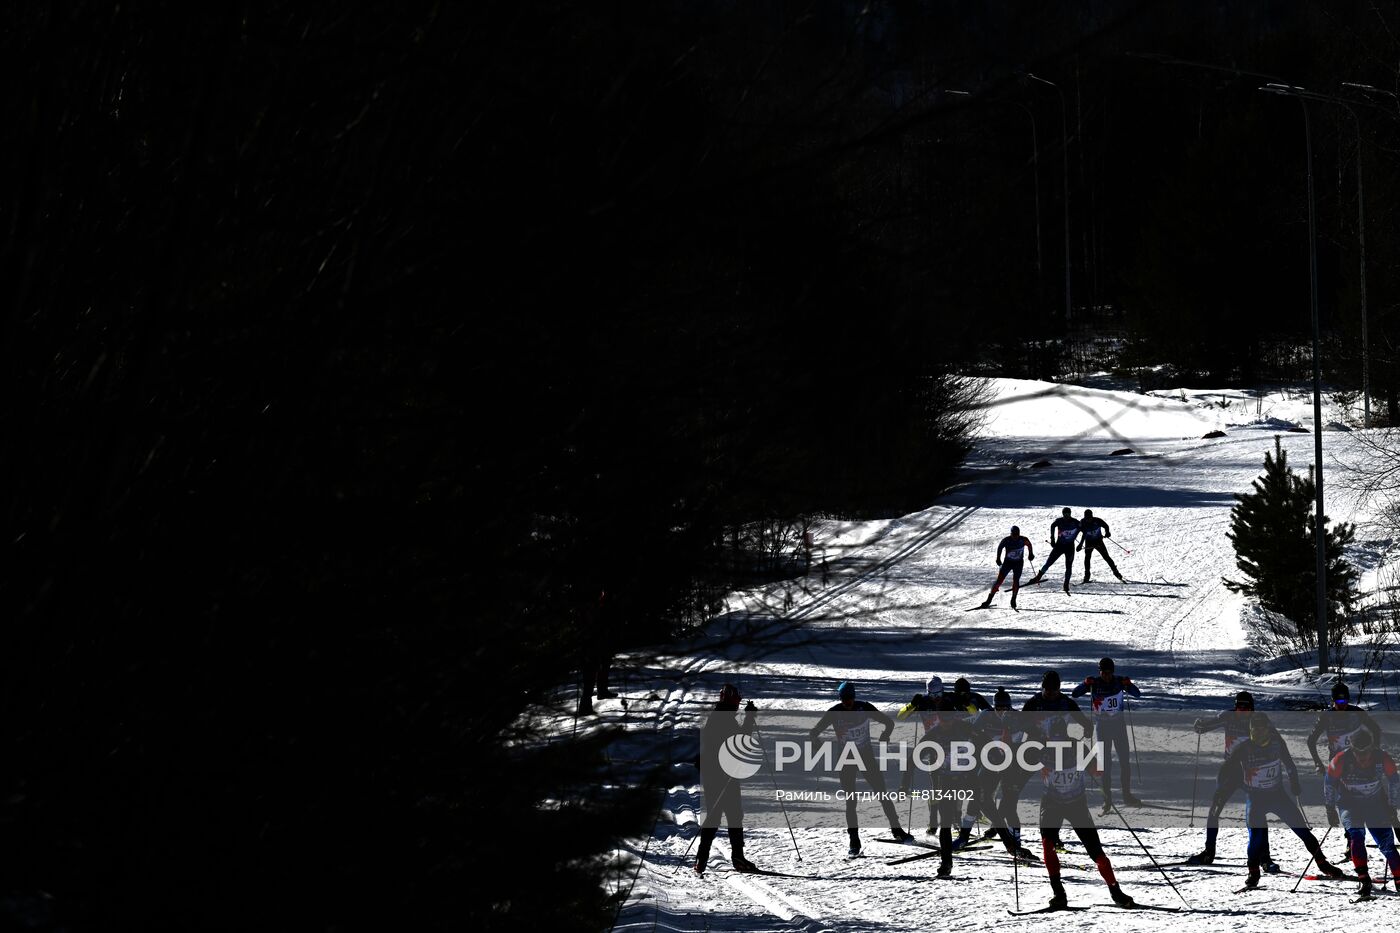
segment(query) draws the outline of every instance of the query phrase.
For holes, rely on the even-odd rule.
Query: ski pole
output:
[[[1197,800],[1197,788],[1199,773],[1201,741],[1201,734],[1198,732],[1198,739],[1193,777],[1193,793],[1191,814],[1189,826],[1194,829],[1194,818]]]
[[[1303,871],[1295,882],[1294,886],[1290,893],[1295,893],[1304,876],[1306,875],[1314,860],[1314,856],[1310,853],[1309,859]],[[1318,851],[1321,851],[1330,833],[1332,827],[1329,826],[1319,844]]]
[[[1142,783],[1140,760],[1135,735],[1135,730],[1131,715],[1131,708],[1125,696],[1124,704],[1134,757],[1137,780],[1140,788]]]
[[[1189,909],[1194,909],[1186,900],[1174,883],[1157,861],[1150,850],[1142,841],[1135,830],[1131,826],[1116,805],[1111,803],[1113,810],[1125,827],[1143,849],[1159,872],[1172,888],[1177,895]]]
[[[910,767],[910,779],[906,782],[909,788],[909,799],[908,816],[906,822],[907,827],[912,827],[913,792],[912,784],[913,772],[918,769],[915,767],[914,756],[918,754],[916,749],[918,744],[918,724],[915,722],[911,722],[911,726],[915,734],[915,742],[911,749],[909,765]]]
[[[776,797],[780,805],[793,845],[798,863],[802,861],[800,853],[782,796],[777,786],[775,772],[768,764],[763,734],[755,720],[755,730],[758,735],[764,764],[769,773]]]
[[[696,835],[691,837],[681,861],[673,872],[673,876],[678,875],[681,869],[689,860],[689,854],[696,840],[702,834],[698,831]],[[700,825],[700,822],[697,818],[697,829],[703,830]]]
[[[1019,854],[1013,852],[1012,863],[1013,861],[1013,882],[1015,894],[1015,906],[1017,911],[1020,912],[1019,893],[1019,864],[1020,858]],[[1009,825],[1004,831],[1010,836]]]
[[[1133,552],[1119,544],[1110,537],[1109,536],[1108,540],[1113,543],[1127,554],[1131,555]]]

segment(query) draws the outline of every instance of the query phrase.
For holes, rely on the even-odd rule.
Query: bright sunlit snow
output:
[[[839,679],[859,681],[863,697],[891,714],[935,672],[948,681],[966,675],[986,695],[1005,685],[1018,706],[1038,688],[1042,670],[1059,667],[1067,683],[1093,673],[1098,657],[1110,654],[1144,691],[1143,707],[1227,706],[1235,690],[1250,689],[1267,710],[1288,693],[1317,692],[1307,676],[1250,648],[1248,602],[1221,585],[1235,561],[1226,533],[1234,494],[1247,491],[1280,433],[1294,469],[1305,471],[1313,456],[1313,434],[1286,431],[1313,423],[1310,396],[1292,389],[1258,397],[1246,392],[1158,391],[1154,395],[995,379],[983,439],[968,460],[963,484],[922,512],[886,521],[828,524],[817,529],[817,561],[826,556],[831,577],[824,586],[819,573],[731,597],[729,612],[711,624],[714,638],[775,618],[802,620],[802,645],[779,646],[757,661],[732,648],[724,656],[698,642],[694,651],[628,685],[629,711],[613,700],[600,703],[602,717],[649,739],[664,733],[677,749],[695,747],[695,724],[710,709],[721,683],[733,681],[762,707],[821,709],[831,706]],[[748,856],[764,868],[811,878],[729,874],[723,832],[705,879],[691,872],[695,811],[703,806],[695,768],[680,764],[652,838],[636,840],[621,857],[643,858],[618,930],[904,930],[1050,927],[1065,916],[1012,918],[1012,868],[993,851],[960,857],[954,882],[933,881],[936,859],[891,867],[885,859],[908,851],[874,841],[882,827],[865,827],[867,857],[847,862],[841,829],[805,830],[797,834],[804,860],[796,862],[786,830],[749,828]],[[1382,930],[1395,923],[1394,904],[1349,905],[1351,886],[1310,884],[1296,895],[1279,879],[1242,901],[1243,830],[1225,828],[1215,867],[1171,873],[1197,913],[1141,913],[1113,919],[1131,929],[1275,929],[1299,920],[1325,929],[1366,916]],[[1021,591],[1019,614],[1006,607],[1009,584],[989,612],[967,612],[984,598],[995,577],[995,545],[1014,523],[1037,544],[1037,570],[1048,527],[1063,506],[1092,509],[1113,528],[1111,551],[1129,582],[1121,584],[1096,566],[1095,582],[1064,595],[1056,584]],[[1354,432],[1326,430],[1329,517],[1359,523],[1354,561],[1365,569],[1363,591],[1374,588],[1391,551],[1346,483],[1343,467],[1357,446]],[[1104,819],[1106,846],[1124,889],[1145,904],[1181,905],[1129,834]],[[1146,831],[1156,858],[1172,862],[1200,850],[1201,828]],[[1069,871],[1064,875],[1072,903],[1097,906],[1088,922],[1103,920],[1109,894],[1096,874]],[[1022,908],[1043,906],[1050,893],[1042,868],[1020,870]],[[1289,870],[1300,871],[1307,856],[1291,832],[1274,832],[1275,857]],[[1328,401],[1324,424],[1358,417]],[[1325,849],[1339,855],[1341,836],[1334,832]],[[1206,760],[1212,773],[1221,760],[1218,749]],[[1067,859],[1086,861],[1075,843]]]

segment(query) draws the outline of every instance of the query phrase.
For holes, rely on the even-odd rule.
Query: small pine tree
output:
[[[1222,580],[1229,589],[1256,597],[1264,608],[1280,613],[1292,621],[1300,644],[1311,649],[1315,643],[1315,583],[1316,577],[1314,496],[1315,488],[1311,467],[1307,478],[1297,476],[1287,464],[1287,455],[1276,435],[1274,452],[1265,455],[1264,474],[1253,482],[1253,492],[1236,496],[1229,534],[1244,581]],[[1338,631],[1337,624],[1353,610],[1357,598],[1357,571],[1346,561],[1343,550],[1354,541],[1355,527],[1344,522],[1327,531],[1328,518],[1323,517],[1326,540],[1329,629]]]

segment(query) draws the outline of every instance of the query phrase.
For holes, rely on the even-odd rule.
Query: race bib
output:
[[[1105,716],[1113,716],[1120,713],[1123,705],[1124,693],[1120,691],[1114,694],[1103,697],[1096,701],[1096,708],[1099,714]]]
[[[1343,782],[1346,789],[1352,796],[1369,798],[1378,795],[1380,791],[1381,785],[1379,780],[1363,781],[1352,781],[1348,780]]]
[[[1084,791],[1084,775],[1082,771],[1074,770],[1048,772],[1045,781],[1048,792],[1059,797],[1073,797],[1082,795]]]
[[[1365,727],[1361,727],[1347,732],[1339,733],[1334,733],[1329,736],[1329,743],[1332,754],[1335,758],[1336,754],[1347,750],[1351,747],[1353,738],[1360,729]]]
[[[848,726],[836,725],[837,738],[843,742],[853,743],[860,746],[869,746],[871,741],[869,720],[865,719],[857,724],[852,724]]]
[[[1015,548],[1008,548],[1006,552],[1007,559],[1010,560],[1018,561],[1023,559],[1024,551],[1025,549],[1023,545]]]
[[[1274,761],[1246,771],[1245,782],[1247,786],[1257,789],[1271,789],[1279,786],[1281,779],[1282,766],[1279,760]]]
[[[1060,536],[1061,541],[1068,542],[1072,542],[1078,533],[1078,528],[1072,528],[1068,529],[1061,529]]]

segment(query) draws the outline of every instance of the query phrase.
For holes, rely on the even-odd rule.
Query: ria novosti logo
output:
[[[760,769],[764,760],[764,751],[760,742],[751,735],[739,734],[727,738],[718,751],[718,759],[722,771],[731,778],[740,781],[753,777]]]

